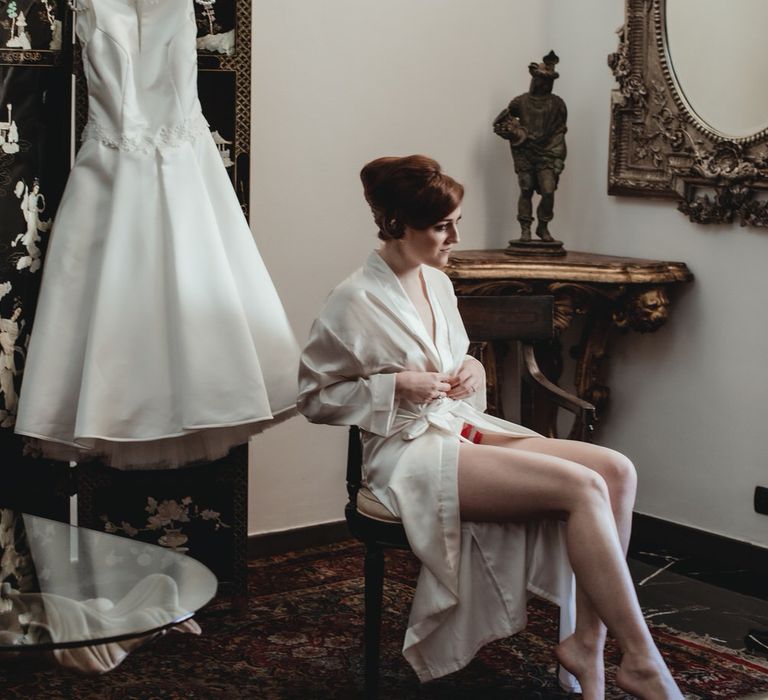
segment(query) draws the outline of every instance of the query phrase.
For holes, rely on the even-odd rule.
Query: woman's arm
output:
[[[308,342],[300,358],[298,410],[311,422],[335,425],[356,425],[369,432],[383,436],[388,434],[397,405],[395,391],[396,373],[380,373],[370,374],[338,336],[319,319],[313,325]]]

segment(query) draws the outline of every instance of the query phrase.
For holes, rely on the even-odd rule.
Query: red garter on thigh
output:
[[[481,444],[483,437],[483,433],[475,426],[469,423],[465,422],[460,433],[461,437],[468,441],[477,444]]]

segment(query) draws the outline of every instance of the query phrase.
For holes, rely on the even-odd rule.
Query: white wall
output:
[[[705,226],[689,223],[672,202],[606,196],[610,91],[615,85],[605,57],[617,47],[616,29],[624,22],[622,1],[586,0],[570,3],[551,0],[545,20],[547,38],[562,56],[556,90],[569,105],[568,159],[556,206],[556,222],[567,222],[569,231],[558,229],[570,248],[612,254],[686,262],[697,278],[673,300],[670,324],[651,335],[630,334],[614,343],[611,354],[612,409],[599,440],[632,456],[641,475],[637,511],[768,547],[768,517],[753,513],[752,498],[755,485],[768,485],[768,457],[763,446],[766,410],[760,405],[768,396],[768,374],[765,369],[768,341],[764,304],[768,291],[765,261],[768,255],[768,233],[734,226]]]
[[[616,49],[616,29],[624,22],[622,1],[441,0],[258,0],[254,1],[252,192],[252,227],[301,342],[328,291],[361,262],[377,241],[357,176],[361,164],[378,155],[423,152],[435,157],[467,187],[462,248],[503,247],[516,230],[513,190],[516,186],[507,146],[491,133],[490,123],[511,96],[527,90],[527,64],[554,48],[561,58],[556,89],[569,106],[568,160],[557,197],[554,230],[571,249],[687,262],[697,279],[674,300],[671,323],[652,335],[621,338],[611,348],[613,407],[600,441],[630,454],[641,472],[638,511],[768,546],[768,519],[750,512],[753,486],[768,483],[768,459],[762,455],[759,401],[768,394],[762,363],[768,343],[760,312],[768,283],[761,273],[768,234],[734,227],[711,228],[690,224],[670,203],[606,196],[606,173],[610,91],[614,84],[605,56]],[[250,532],[266,532],[341,519],[344,500],[344,429],[310,425],[298,417],[255,438],[252,448]]]
[[[447,171],[468,186],[462,235],[466,247],[500,247],[509,237],[502,227],[511,223],[508,195],[514,180],[511,157],[505,144],[492,133],[491,123],[510,98],[528,85],[527,59],[545,54],[536,38],[541,35],[541,10],[522,2],[503,0],[321,0],[256,0],[253,5],[252,229],[301,343],[330,289],[361,264],[377,243],[376,230],[363,198],[358,173],[364,163],[378,156],[425,153],[439,160]],[[252,443],[249,531],[268,532],[343,518],[346,435],[345,429],[310,425],[301,416],[258,436]]]

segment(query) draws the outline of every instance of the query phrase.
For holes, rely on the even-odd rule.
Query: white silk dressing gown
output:
[[[441,270],[421,266],[437,328],[434,343],[395,274],[376,251],[365,264],[332,292],[314,325],[300,361],[298,409],[312,422],[339,425],[357,425],[362,429],[364,481],[386,507],[402,519],[411,547],[422,563],[403,648],[404,655],[423,682],[463,668],[483,644],[518,632],[525,626],[527,594],[535,593],[561,606],[560,638],[572,634],[575,617],[573,576],[566,552],[561,522],[552,521],[509,524],[460,522],[457,483],[457,464],[461,425],[468,421],[483,431],[518,436],[537,435],[527,428],[484,414],[484,391],[463,402],[447,398],[422,405],[395,399],[395,373],[403,370],[456,372],[466,357],[469,342],[458,311],[451,281]],[[573,677],[561,671],[561,683],[570,690],[578,687]]]

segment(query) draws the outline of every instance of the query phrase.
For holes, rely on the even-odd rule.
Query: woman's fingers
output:
[[[480,385],[471,378],[462,383],[453,387],[453,389],[447,394],[452,398],[460,399],[470,396],[480,390]]]
[[[439,382],[432,394],[431,398],[435,399],[438,398],[442,398],[449,395],[452,390],[452,386],[447,382]]]
[[[429,380],[426,384],[422,383],[422,391],[426,392],[419,398],[413,397],[417,400],[430,401],[442,398],[447,396],[456,399],[461,399],[469,397],[481,388],[482,382],[473,372],[462,369],[455,375],[443,373],[424,373],[424,378],[430,375]]]

